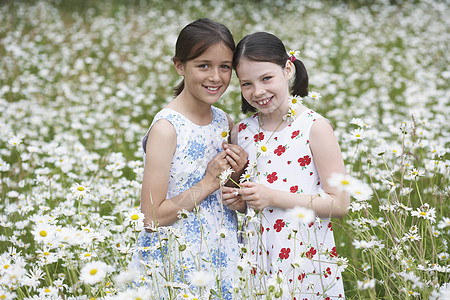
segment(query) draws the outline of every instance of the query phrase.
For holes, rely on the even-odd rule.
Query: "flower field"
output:
[[[171,63],[176,37],[183,26],[197,18],[208,17],[229,26],[237,43],[245,34],[267,30],[279,36],[288,49],[298,50],[310,76],[310,90],[319,92],[321,96],[304,99],[305,105],[326,116],[332,123],[339,141],[349,176],[335,182],[353,195],[348,217],[332,221],[347,299],[450,299],[450,261],[449,120],[450,110],[449,67],[450,25],[448,1],[370,1],[371,5],[361,5],[362,1],[280,1],[198,0],[174,1],[157,0],[139,1],[61,1],[0,1],[0,299],[158,299],[149,289],[131,284],[141,279],[128,268],[142,222],[139,206],[143,164],[140,142],[154,116],[173,96],[172,90],[180,80]],[[225,110],[237,122],[245,117],[240,111],[240,91],[234,74],[232,82],[217,106]],[[198,283],[198,291],[179,286],[168,287],[172,299],[215,299],[221,297]],[[258,299],[243,285],[234,294],[236,299]],[[251,275],[245,268],[236,272],[241,284]],[[276,300],[282,292],[266,296]],[[202,281],[200,270],[193,280]]]

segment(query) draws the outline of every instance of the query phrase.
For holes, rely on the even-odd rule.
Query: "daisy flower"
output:
[[[185,209],[181,209],[183,210],[179,210],[177,213],[177,218],[179,219],[183,219],[188,218],[189,214],[189,212]]]
[[[209,283],[213,281],[214,276],[209,272],[204,270],[199,270],[201,271],[194,271],[189,274],[189,280],[192,285],[199,287],[205,287],[209,285]]]
[[[257,143],[256,145],[257,149],[257,157],[261,157],[268,156],[270,153],[270,151],[266,144],[262,145],[261,143]]]
[[[293,96],[289,96],[288,100],[289,104],[288,102],[290,108],[293,109],[297,108],[299,105],[303,103],[302,98],[299,96],[295,95]]]
[[[298,221],[299,223],[308,224],[314,221],[315,217],[314,211],[304,207],[298,206],[291,209],[287,210],[288,215],[290,215],[293,219]]]
[[[143,229],[144,223],[144,215],[138,208],[134,208],[129,211],[125,213],[125,216],[124,225],[128,225],[129,224],[133,226],[134,227],[139,228],[139,230]]]
[[[74,183],[70,189],[73,195],[77,198],[81,198],[85,196],[89,193],[90,189],[90,188],[85,185],[80,185],[82,184]]]
[[[8,140],[8,142],[9,144],[15,147],[18,147],[22,142],[23,137],[21,136],[14,136],[12,137]]]
[[[371,289],[375,287],[375,279],[370,279],[366,278],[362,281],[357,280],[357,285],[359,290],[362,290]]]
[[[81,269],[80,276],[80,280],[87,284],[88,284],[92,285],[102,281],[106,276],[107,274],[108,273],[112,271],[112,267],[103,262],[99,261],[95,261],[87,264]]]
[[[317,92],[312,91],[308,93],[308,97],[314,100],[320,100],[322,96],[321,95],[321,94]]]
[[[434,207],[430,208],[429,209],[429,205],[426,203],[423,205],[415,211],[413,211],[412,210],[411,215],[419,218],[429,219],[432,224],[435,223],[436,219],[436,211]]]
[[[229,168],[221,173],[220,175],[219,173],[220,184],[221,186],[224,185],[234,171],[231,167]]]
[[[39,242],[46,243],[53,243],[56,232],[55,228],[51,225],[46,223],[40,223],[36,224],[33,231],[32,232],[34,236],[35,241],[39,243]]]
[[[249,181],[252,177],[252,173],[250,169],[249,171],[248,167],[245,172],[245,173],[242,174],[240,178],[240,183],[242,183],[246,181]]]
[[[443,219],[439,222],[437,226],[439,229],[443,229],[450,226],[450,218],[448,217],[443,217]]]
[[[220,130],[217,136],[218,140],[222,142],[227,142],[229,138],[229,129],[227,128],[223,128],[225,129]]]
[[[288,123],[290,123],[294,121],[295,120],[295,116],[296,112],[294,108],[289,108],[289,109],[288,113],[283,116],[283,120],[287,122]]]
[[[295,56],[293,57],[298,58],[300,54],[300,51],[296,50],[289,50],[288,55],[291,56]]]

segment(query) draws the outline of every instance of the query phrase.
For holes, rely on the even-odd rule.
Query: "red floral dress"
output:
[[[332,226],[328,219],[319,219],[309,224],[302,224],[288,215],[285,210],[273,207],[267,207],[247,224],[245,233],[247,246],[257,267],[252,270],[254,284],[263,294],[270,279],[277,275],[282,278],[285,286],[283,299],[344,299],[344,293],[341,274],[336,260],[337,256]],[[311,110],[307,109],[297,117],[294,122],[280,131],[273,133],[259,128],[258,113],[239,123],[238,142],[248,153],[250,162],[256,160],[257,142],[266,143],[269,154],[260,156],[257,161],[258,179],[254,180],[273,189],[288,191],[292,193],[317,195],[321,186],[320,181],[309,145],[309,137],[311,128],[315,121],[323,117]]]

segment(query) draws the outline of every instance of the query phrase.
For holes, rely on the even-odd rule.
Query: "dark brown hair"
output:
[[[177,39],[174,58],[173,56],[173,61],[180,61],[182,64],[199,56],[210,47],[218,43],[222,43],[228,47],[233,52],[235,48],[235,43],[232,35],[228,28],[222,24],[218,23],[207,18],[201,18],[185,26],[181,31]],[[180,94],[184,88],[184,79],[173,89],[176,96]]]
[[[267,62],[275,63],[284,69],[289,56],[282,41],[274,35],[266,32],[257,32],[246,36],[237,44],[233,57],[233,68],[236,70],[241,58],[243,57],[252,61]],[[290,88],[291,95],[298,95],[304,98],[308,93],[308,75],[304,65],[298,58],[293,62],[296,71],[294,81]],[[252,112],[256,112],[256,109],[247,102],[241,92],[241,109],[243,113]]]

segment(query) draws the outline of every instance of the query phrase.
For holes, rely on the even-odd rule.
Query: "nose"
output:
[[[261,85],[256,85],[255,87],[254,94],[255,98],[258,98],[264,95],[265,94],[265,90],[263,86]]]
[[[212,68],[209,75],[209,80],[213,82],[218,82],[220,80],[219,71],[217,68]]]

